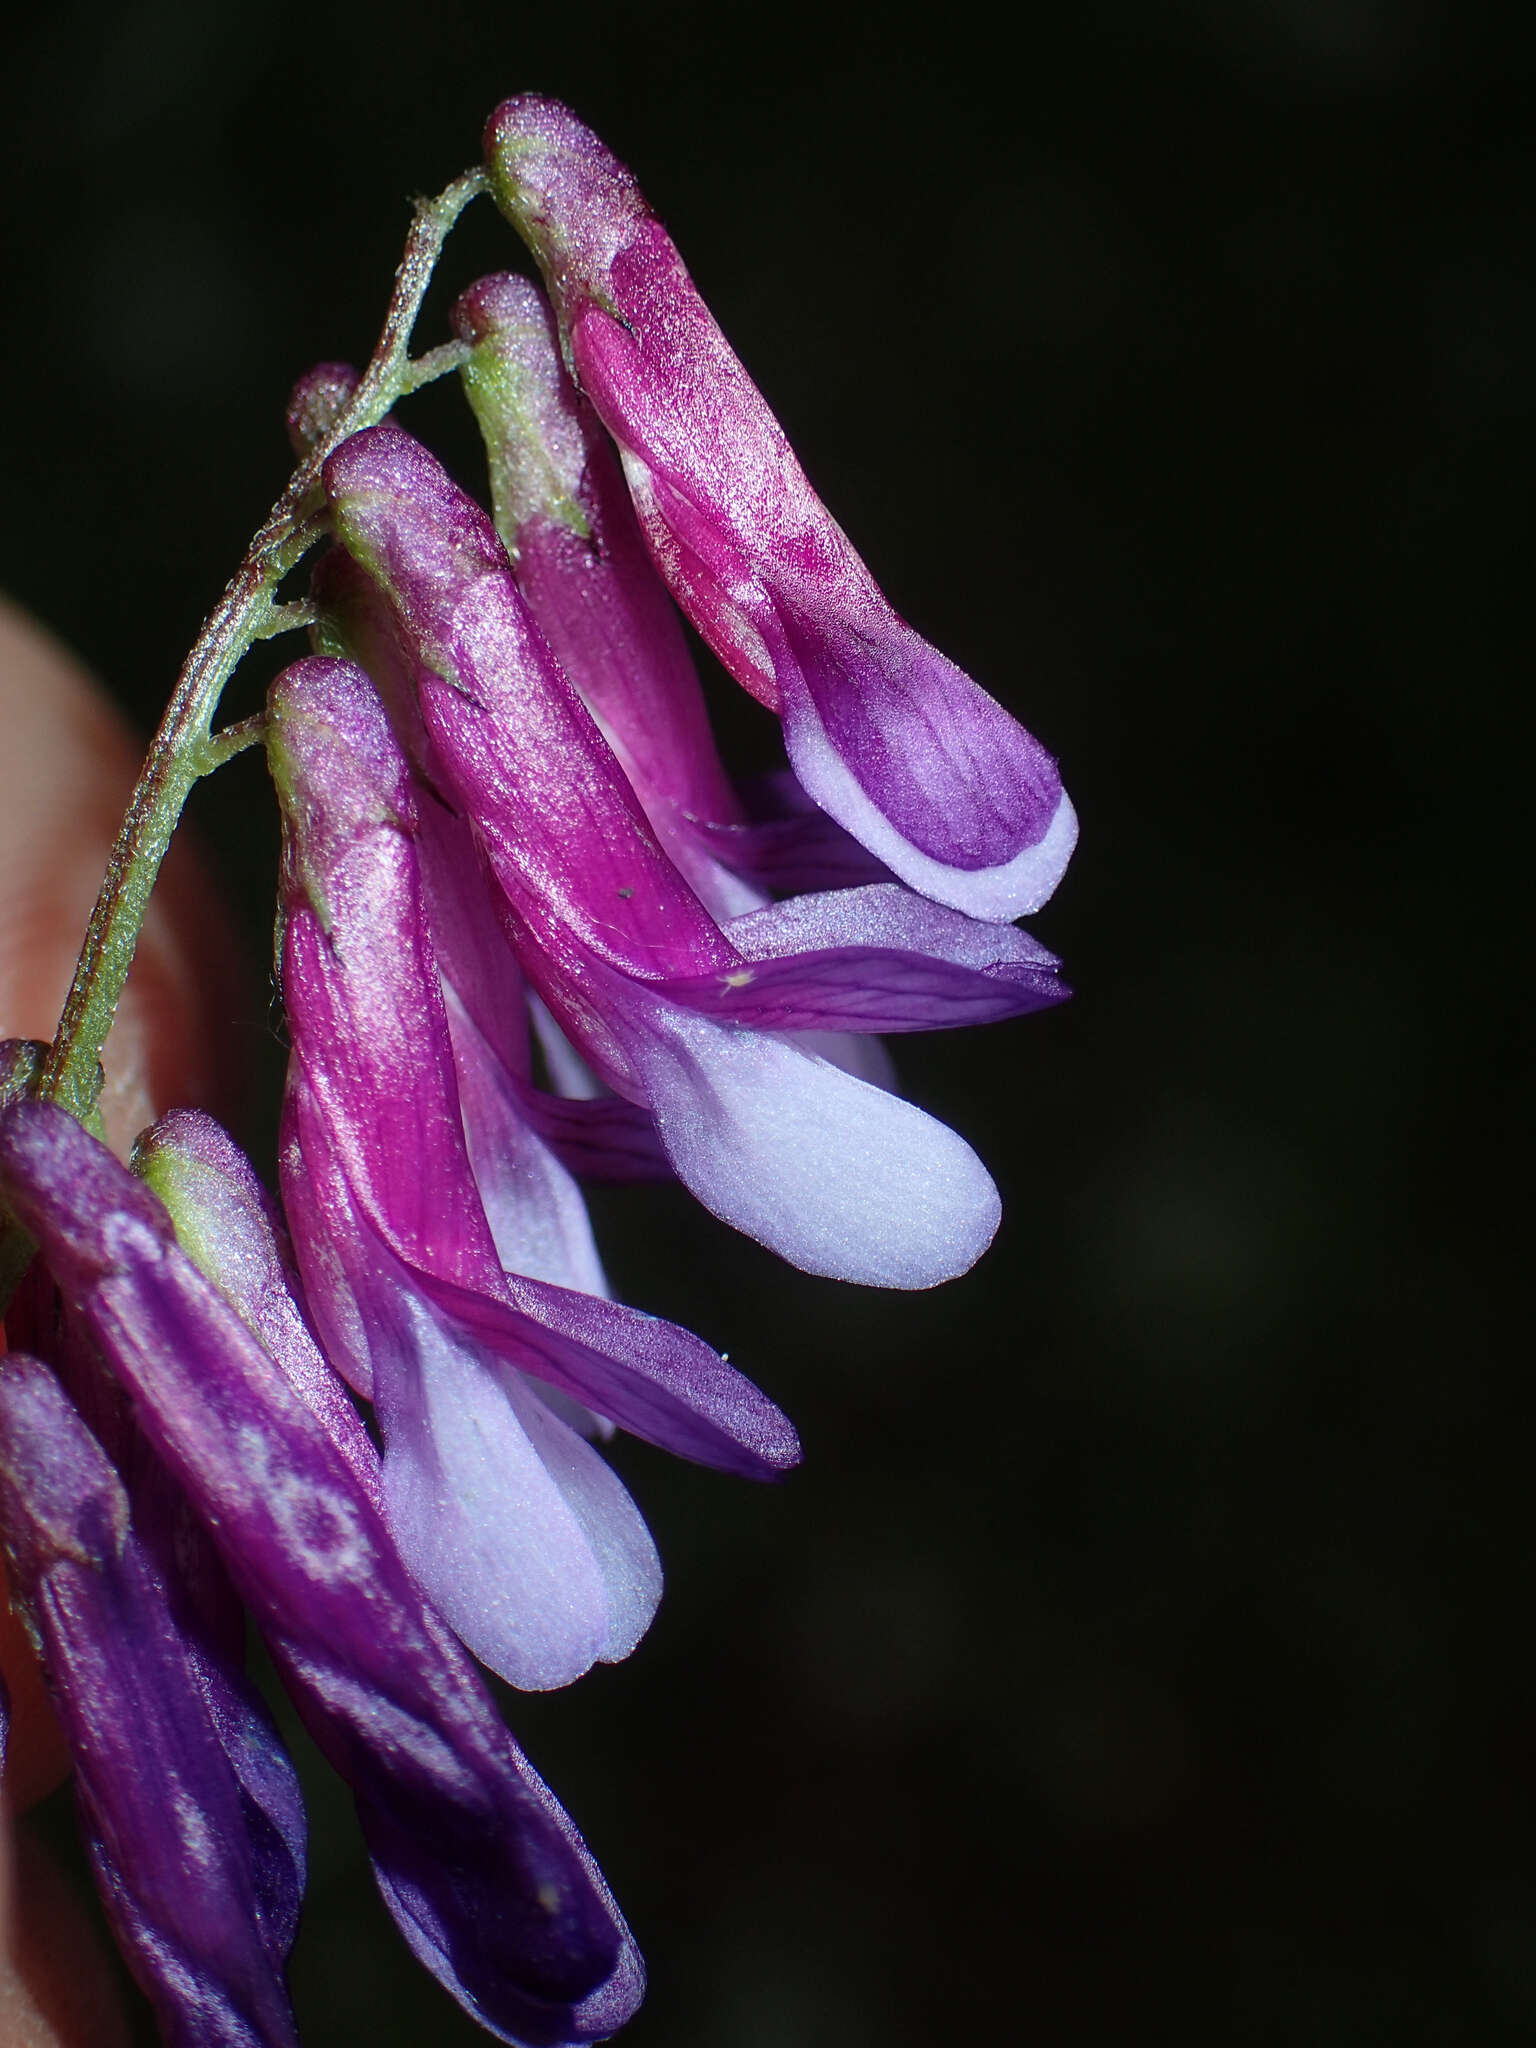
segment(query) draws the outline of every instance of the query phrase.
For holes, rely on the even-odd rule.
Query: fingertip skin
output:
[[[41,1669],[23,1626],[11,1608],[9,1584],[0,1563],[0,1676],[9,1697],[9,1724],[6,1740],[3,1795],[13,1813],[24,1813],[66,1780],[73,1766],[68,1747],[49,1701]]]
[[[81,1895],[57,1868],[43,1842],[25,1817],[13,1822],[15,1808],[8,1798],[0,1801],[0,2043],[6,2048],[130,2048],[130,2029],[120,1999],[116,1974],[100,1931],[87,1914]]]

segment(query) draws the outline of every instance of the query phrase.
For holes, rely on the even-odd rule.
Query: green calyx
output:
[[[180,1247],[205,1276],[216,1285],[220,1284],[221,1265],[217,1244],[208,1227],[217,1217],[218,1174],[211,1168],[179,1151],[174,1145],[139,1142],[134,1149],[129,1165],[138,1178],[156,1194],[169,1214]]]
[[[520,359],[516,333],[495,333],[473,347],[460,372],[466,396],[479,426],[485,446],[496,527],[514,560],[518,553],[517,538],[526,522],[537,515],[549,518],[585,540],[591,537],[590,525],[575,493],[575,481],[568,483],[546,433],[535,377]]]

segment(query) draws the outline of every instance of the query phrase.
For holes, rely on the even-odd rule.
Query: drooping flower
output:
[[[575,1829],[518,1750],[466,1657],[402,1564],[358,1465],[369,1455],[360,1429],[340,1447],[321,1417],[325,1369],[285,1288],[283,1261],[248,1167],[206,1118],[164,1126],[150,1148],[150,1175],[169,1190],[216,1271],[216,1287],[180,1248],[163,1203],[66,1114],[48,1104],[19,1103],[0,1113],[0,1194],[39,1244],[48,1267],[132,1404],[133,1419],[206,1527],[312,1737],[352,1788],[382,1896],[414,1953],[491,2033],[536,2048],[601,2039],[634,2011],[643,1977],[630,1935]],[[25,1497],[41,1569],[68,1557],[71,1528],[86,1530],[88,1561],[124,1557],[117,1498],[36,1366],[6,1364],[0,1422],[23,1447],[0,1479],[4,1511]],[[200,1808],[143,1806],[139,1850],[168,1868],[196,1836]],[[281,2033],[219,2032],[184,1982],[171,1998],[193,2014],[180,2038],[190,2043],[286,2040]],[[128,1658],[139,1633],[122,1576],[110,1579],[113,1656]],[[134,1724],[120,1729],[111,1775],[132,1785]]]
[[[766,889],[798,892],[890,879],[888,872],[783,775],[757,782],[753,816],[719,760],[702,693],[679,618],[652,563],[611,441],[563,368],[554,314],[531,281],[504,273],[479,279],[454,305],[454,330],[471,348],[461,374],[485,442],[497,530],[512,557],[520,590],[564,674],[594,715],[666,850],[714,917],[722,919],[767,905]]]
[[[388,423],[356,435],[329,458],[323,475],[338,537],[390,602],[385,631],[368,619],[349,621],[349,643],[384,691],[427,777],[469,821],[500,887],[523,972],[591,1067],[614,1091],[646,1106],[675,1171],[713,1211],[810,1271],[877,1284],[922,1288],[966,1269],[991,1239],[999,1215],[995,1189],[971,1149],[941,1124],[806,1051],[799,1033],[904,1031],[1016,1015],[1061,1000],[1056,960],[1012,925],[979,923],[891,883],[805,896],[718,924],[665,852],[619,764],[534,625],[495,530],[424,448]]]
[[[233,1653],[205,1627],[164,1513],[136,1499],[50,1368],[17,1350],[0,1355],[0,1523],[12,1592],[35,1638],[51,1696],[75,1763],[77,1807],[99,1890],[120,1945],[171,2047],[295,2048],[298,2039],[283,1979],[302,1887],[303,1819],[292,1768],[239,1672],[239,1612]]]
[[[995,700],[898,617],[806,477],[778,423],[728,344],[628,170],[559,102],[526,94],[503,102],[488,122],[484,147],[492,192],[535,255],[554,303],[570,371],[618,445],[627,482],[654,558],[678,602],[733,676],[782,718],[789,759],[805,791],[896,875],[925,894],[981,918],[1010,919],[1036,909],[1055,889],[1075,844],[1076,822],[1052,758]]]
[[[667,1179],[672,1173],[646,1110],[606,1087],[574,1049],[526,982],[505,929],[505,900],[479,853],[468,821],[437,798],[441,790],[417,778],[417,842],[432,942],[442,978],[495,1057],[523,1115],[573,1174],[618,1181]],[[388,604],[367,574],[338,546],[321,558],[312,580],[312,596],[321,613],[316,639],[324,653],[356,658],[382,690],[397,727],[406,734],[419,767],[428,764],[433,751],[415,708],[413,670],[401,653]],[[545,1056],[549,1088],[534,1083],[530,1022]]]
[[[374,1403],[384,1439],[385,1512],[408,1563],[474,1653],[520,1687],[564,1685],[595,1661],[625,1657],[650,1621],[661,1586],[654,1546],[628,1492],[588,1440],[599,1417],[683,1455],[750,1477],[771,1477],[799,1459],[788,1420],[714,1351],[684,1330],[608,1300],[581,1198],[568,1173],[521,1116],[473,1013],[497,1030],[494,1002],[445,998],[426,914],[418,846],[418,793],[372,685],[352,664],[319,657],[287,670],[271,691],[269,753],[285,816],[281,985],[292,1046],[282,1153],[283,1193],[312,1312],[331,1360]]]
[[[564,371],[549,303],[531,282],[504,274],[482,278],[454,305],[454,329],[471,347],[462,375],[486,445],[498,531],[513,560],[518,586],[561,671],[594,716],[668,856],[714,920],[723,922],[770,906],[768,886],[804,890],[890,879],[859,845],[813,805],[778,808],[778,814],[752,823],[720,760],[680,620],[650,560],[612,445]],[[878,1036],[830,1031],[801,1036],[800,1044],[861,1079],[893,1087],[895,1070]]]

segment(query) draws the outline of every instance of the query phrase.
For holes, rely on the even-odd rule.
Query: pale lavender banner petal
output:
[[[446,1008],[469,1161],[502,1269],[604,1297],[609,1293],[583,1198],[571,1175],[527,1119],[525,1096],[450,988],[445,988]]]
[[[967,1270],[992,1241],[1000,1215],[997,1190],[971,1148],[952,1131],[913,1106],[772,1033],[743,1030],[655,999],[632,1017],[627,1045],[678,1177],[717,1215],[810,1272],[869,1285],[913,1289],[930,1287]]]

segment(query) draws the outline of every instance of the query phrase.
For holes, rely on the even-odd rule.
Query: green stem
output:
[[[266,714],[259,713],[210,735],[205,741],[199,755],[199,774],[210,774],[239,754],[255,746],[265,744],[268,728]]]
[[[275,603],[270,606],[265,622],[253,633],[253,638],[268,639],[288,631],[302,629],[314,623],[319,615],[316,608],[309,600],[297,600],[292,602]]]
[[[452,340],[423,353],[405,366],[399,395],[406,395],[444,376],[458,371],[469,358],[471,351],[469,343]]]
[[[233,734],[250,731],[243,745],[260,736],[247,725],[211,740],[212,721],[227,680],[254,640],[298,622],[274,598],[280,583],[324,531],[320,465],[338,442],[382,418],[402,394],[458,365],[458,344],[449,344],[412,364],[408,348],[421,303],[447,235],[465,207],[484,187],[484,173],[471,170],[432,200],[418,201],[379,342],[368,368],[330,433],[302,461],[271,511],[188,655],[139,777],[95,904],[69,995],[36,1090],[84,1121],[91,1114],[100,1085],[100,1057],[121,997],[153,886],[189,792],[198,779],[239,749],[226,743]]]

